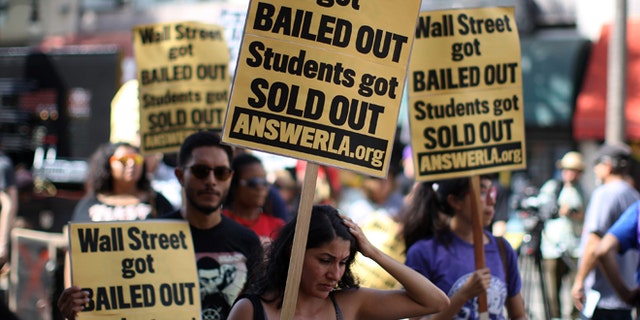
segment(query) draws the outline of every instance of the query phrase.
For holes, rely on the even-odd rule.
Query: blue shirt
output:
[[[608,231],[607,233],[616,237],[619,243],[619,253],[625,253],[627,250],[632,249],[638,250],[639,246],[640,238],[638,219],[640,205],[640,201],[637,201],[627,208],[620,217]],[[636,271],[636,282],[640,284],[640,261]]]
[[[453,232],[442,236],[451,236],[451,242],[446,245],[434,238],[420,240],[413,244],[408,250],[405,264],[425,276],[450,297],[459,291],[475,270],[474,249],[473,244],[464,241],[453,234]],[[492,277],[490,287],[487,291],[488,311],[491,320],[501,320],[506,318],[503,312],[506,299],[518,295],[521,288],[521,280],[517,265],[517,254],[505,240],[506,257],[508,272],[504,272],[501,255],[495,238],[485,231],[491,242],[484,245],[486,266],[490,269]],[[452,319],[458,320],[479,320],[478,304],[477,297],[467,301]],[[509,278],[505,279],[507,273]]]

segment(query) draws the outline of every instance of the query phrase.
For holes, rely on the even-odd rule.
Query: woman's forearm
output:
[[[374,249],[368,257],[372,259],[383,268],[403,286],[408,296],[416,302],[428,308],[433,312],[441,311],[444,307],[449,305],[449,299],[446,294],[436,286],[428,279],[424,276],[411,268],[401,263],[387,255],[378,249]]]

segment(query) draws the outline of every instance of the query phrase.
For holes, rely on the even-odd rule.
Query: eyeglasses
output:
[[[213,172],[215,178],[220,181],[224,181],[228,180],[233,172],[233,169],[223,166],[218,166],[212,168],[208,166],[199,164],[197,165],[193,165],[189,167],[191,174],[195,177],[199,179],[204,179],[209,177],[210,172]]]
[[[144,158],[139,154],[129,154],[118,157],[114,155],[110,157],[110,163],[119,162],[124,166],[126,166],[129,160],[132,159],[135,165],[140,165],[144,162]]]
[[[240,179],[239,182],[240,185],[243,186],[256,189],[260,187],[267,187],[269,186],[269,182],[264,178],[256,177],[249,179]]]

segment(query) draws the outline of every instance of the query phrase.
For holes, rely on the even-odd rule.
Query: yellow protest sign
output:
[[[177,22],[137,26],[133,28],[134,47],[136,60],[140,107],[140,144],[143,153],[162,152],[174,152],[178,150],[185,137],[199,130],[206,129],[221,129],[229,95],[230,79],[228,67],[230,56],[224,37],[223,27],[196,22]]]
[[[409,69],[409,109],[415,177],[418,181],[460,177],[507,170],[526,169],[521,60],[518,32],[512,7],[493,7],[422,12],[419,16],[413,53]]]
[[[280,1],[251,1],[248,12],[230,100],[223,130],[223,142],[323,164],[344,168],[378,177],[386,176],[393,143],[416,21],[421,0],[406,0],[402,5],[386,0],[357,1],[330,1],[326,0],[308,1],[284,0]]]
[[[79,315],[79,319],[170,319],[200,319],[200,297],[194,252],[189,225],[184,221],[138,221],[127,222],[70,223],[69,236],[72,285],[79,286],[90,293],[90,301]]]

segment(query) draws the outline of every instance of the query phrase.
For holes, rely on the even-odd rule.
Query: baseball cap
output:
[[[599,163],[606,159],[611,159],[618,160],[629,159],[631,156],[631,149],[627,145],[621,144],[604,144],[597,150],[595,160],[596,158],[596,163]]]

